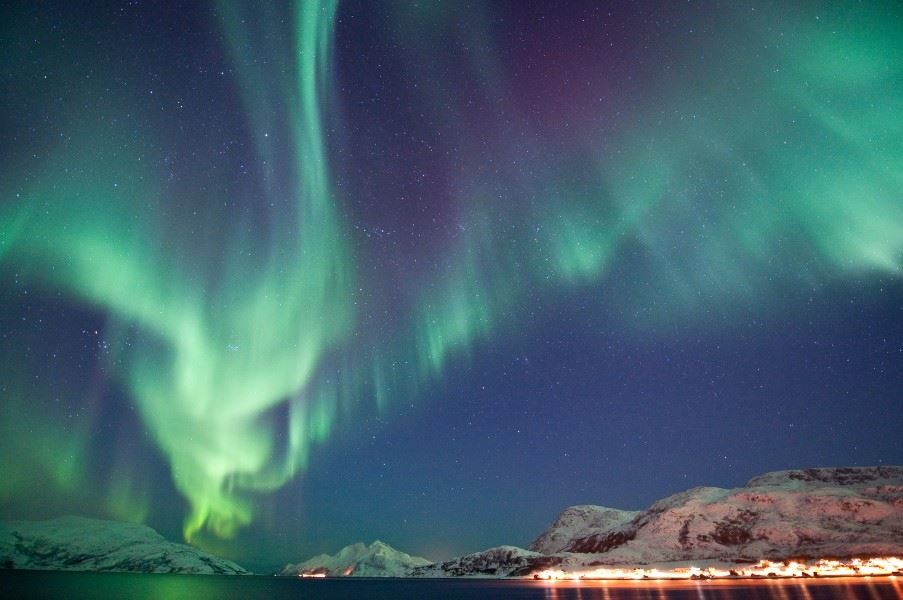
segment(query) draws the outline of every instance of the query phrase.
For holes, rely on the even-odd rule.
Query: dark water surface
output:
[[[480,580],[370,579],[358,578],[318,580],[261,576],[205,576],[150,574],[8,571],[0,573],[0,595],[4,598],[47,598],[86,599],[102,598],[143,599],[249,599],[320,598],[328,600],[354,598],[383,599],[408,598],[464,598],[562,599],[651,600],[754,598],[764,600],[815,600],[833,598],[878,600],[903,598],[903,581],[893,577],[820,579],[816,580],[759,580],[602,582],[594,581],[551,582],[527,580]]]

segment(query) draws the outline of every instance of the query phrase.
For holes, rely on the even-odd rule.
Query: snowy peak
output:
[[[169,542],[150,527],[135,524],[68,516],[46,521],[26,521],[0,523],[0,562],[5,568],[30,569],[211,574],[247,574],[246,570],[234,563],[217,557],[187,545]]]
[[[575,540],[596,537],[603,537],[627,524],[640,513],[592,505],[579,505],[570,507],[561,512],[552,524],[528,546],[530,550],[544,554],[552,554],[563,551]]]
[[[358,543],[347,546],[334,555],[320,554],[301,563],[287,565],[277,574],[290,576],[301,575],[313,575],[375,577],[407,577],[414,568],[431,564],[429,560],[401,552],[378,540],[369,545]]]

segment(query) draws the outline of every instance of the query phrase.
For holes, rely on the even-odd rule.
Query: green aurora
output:
[[[460,233],[441,247],[435,267],[417,273],[385,332],[364,325],[357,307],[363,296],[379,293],[379,277],[359,272],[364,245],[356,241],[335,176],[326,132],[343,119],[334,63],[334,25],[343,8],[334,1],[297,1],[288,20],[273,6],[259,12],[225,1],[216,10],[259,169],[255,188],[195,189],[197,197],[174,197],[156,163],[166,134],[149,129],[131,137],[116,124],[128,120],[124,104],[97,115],[74,109],[64,136],[23,180],[20,157],[3,157],[0,217],[0,264],[3,280],[31,282],[40,293],[85,302],[110,318],[103,337],[114,350],[109,373],[127,391],[190,507],[184,526],[185,539],[202,542],[206,532],[225,539],[253,521],[257,496],[280,488],[306,468],[312,446],[327,441],[341,413],[371,398],[378,408],[423,397],[450,361],[477,353],[480,344],[526,320],[517,310],[526,296],[553,297],[566,289],[598,290],[599,301],[619,311],[627,328],[705,317],[708,306],[767,304],[781,289],[872,275],[899,277],[903,261],[903,13],[894,22],[864,8],[834,7],[817,16],[775,7],[749,20],[726,51],[704,36],[688,48],[671,39],[661,42],[675,58],[669,69],[640,69],[643,90],[615,121],[608,108],[584,117],[567,144],[551,141],[535,130],[522,143],[503,125],[488,145],[477,141],[465,107],[428,70],[411,68],[408,74],[442,131],[456,131],[470,164],[453,183]],[[29,485],[27,472],[46,470],[57,494],[85,493],[86,430],[71,431],[24,398],[13,375],[41,369],[20,363],[5,366],[4,407],[32,425],[28,436],[3,417],[1,498],[19,497]],[[402,59],[412,63],[431,51],[430,36],[491,36],[485,16],[446,5],[396,9]],[[126,459],[110,468],[107,505],[110,515],[142,521],[149,510],[139,476]],[[512,92],[498,49],[487,40],[467,51],[468,67],[486,99]],[[265,211],[237,211],[247,194],[256,194]],[[418,9],[430,27],[418,31],[409,21]],[[629,282],[612,275],[617,264],[633,273]],[[17,65],[19,78],[30,77],[27,66]],[[100,77],[80,87],[105,85]]]

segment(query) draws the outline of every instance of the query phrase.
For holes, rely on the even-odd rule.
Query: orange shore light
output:
[[[874,557],[876,558],[842,560],[832,559],[821,559],[814,561],[778,561],[762,560],[751,566],[719,567],[676,567],[671,569],[647,568],[604,568],[582,571],[567,571],[552,569],[544,570],[533,575],[534,579],[551,580],[605,579],[616,580],[629,580],[652,579],[658,580],[677,579],[767,578],[870,576],[894,575],[903,573],[903,558],[895,557]]]

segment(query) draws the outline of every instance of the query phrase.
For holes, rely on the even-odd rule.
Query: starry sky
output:
[[[563,507],[584,502],[634,510],[694,485],[734,486],[765,470],[903,462],[903,10],[897,2],[624,2],[299,0],[292,2],[18,3],[0,7],[0,471],[0,518],[46,518],[68,513],[138,522],[261,570],[373,538],[435,560],[504,543],[526,545]]]

